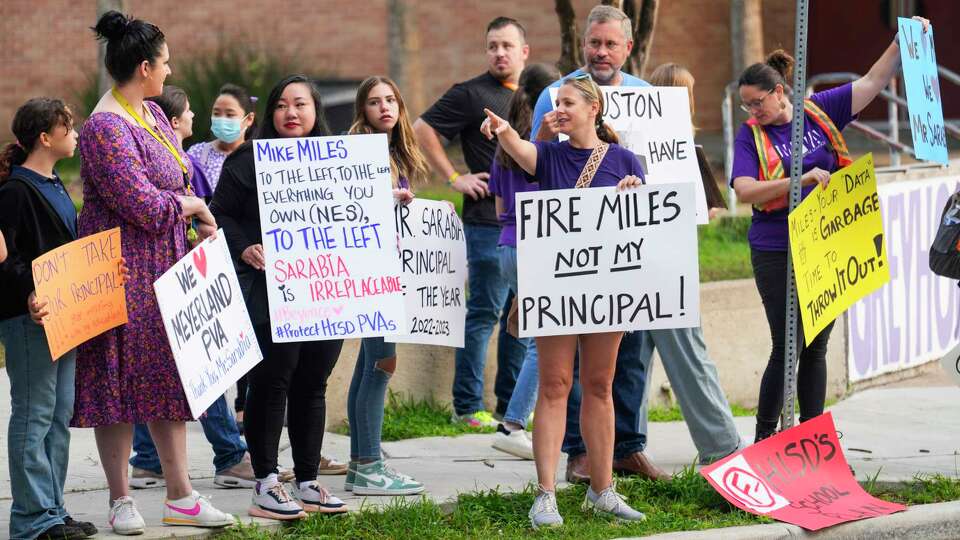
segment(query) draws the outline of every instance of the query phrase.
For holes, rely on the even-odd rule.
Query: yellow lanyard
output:
[[[138,113],[133,110],[129,103],[119,92],[115,86],[111,91],[113,97],[128,114],[155,139],[169,151],[177,161],[186,179],[188,174],[188,170],[178,151],[174,147],[159,128],[156,131],[150,127]],[[187,182],[187,187],[189,190],[189,182]]]

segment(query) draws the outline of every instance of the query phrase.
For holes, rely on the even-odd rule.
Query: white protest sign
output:
[[[646,181],[651,184],[692,182],[695,187],[696,219],[698,224],[706,224],[708,220],[708,209],[694,143],[692,120],[690,115],[688,90],[681,87],[654,87],[602,86],[601,90],[604,97],[604,120],[617,132],[620,145],[632,151],[640,160],[647,176]],[[552,102],[556,102],[558,87],[550,88]],[[567,139],[561,135],[561,140]]]
[[[690,183],[644,186],[618,193],[614,187],[517,193],[518,268],[520,335],[525,337],[649,329],[694,327],[699,325],[699,279],[697,234],[693,204],[694,190]]]
[[[305,341],[381,336],[406,333],[404,300],[400,277],[400,262],[397,256],[390,165],[386,134],[255,140],[254,145],[258,194],[273,342]]]
[[[180,378],[193,416],[197,418],[217,399],[240,378],[263,359],[228,249],[224,233],[220,231],[215,240],[205,240],[175,264],[153,284],[167,336],[177,365]]]
[[[416,199],[408,204],[395,206],[396,226],[399,233],[400,256],[409,334],[387,337],[385,341],[399,343],[414,343],[460,347],[464,346],[465,304],[465,283],[467,276],[466,246],[462,223],[451,205],[447,202]]]

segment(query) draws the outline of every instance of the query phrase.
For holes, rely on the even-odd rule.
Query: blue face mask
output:
[[[241,119],[222,117],[211,117],[211,131],[215,137],[225,143],[229,144],[237,141],[240,137],[242,133],[242,124]]]

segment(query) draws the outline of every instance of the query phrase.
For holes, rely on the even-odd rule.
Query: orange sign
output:
[[[31,263],[37,301],[47,303],[45,309],[48,313],[43,322],[52,358],[56,360],[80,344],[110,329],[128,322],[124,287],[119,274],[119,262],[121,258],[121,237],[119,227],[67,243],[39,257]]]

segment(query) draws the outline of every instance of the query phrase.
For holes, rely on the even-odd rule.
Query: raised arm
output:
[[[488,109],[483,109],[490,121],[491,131],[497,136],[501,148],[511,156],[524,171],[531,175],[535,175],[538,151],[536,145],[521,138],[517,132],[510,125],[507,121],[501,118]]]
[[[855,81],[852,86],[851,114],[856,114],[865,109],[887,85],[891,79],[895,76],[901,65],[901,58],[899,46],[899,41],[896,37],[871,68],[866,75]],[[923,33],[929,29],[929,20],[921,17],[912,17],[923,24]]]

